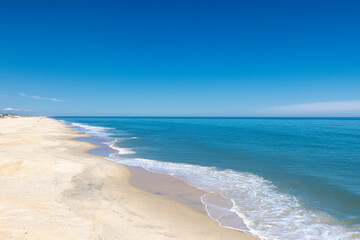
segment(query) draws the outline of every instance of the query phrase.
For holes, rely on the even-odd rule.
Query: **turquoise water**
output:
[[[226,227],[236,228],[258,236],[263,239],[360,239],[359,229],[360,223],[360,118],[110,118],[72,117],[70,118],[58,118],[66,121],[81,129],[88,134],[95,136],[119,151],[108,158],[125,164],[140,166],[152,171],[172,174],[185,180],[193,185],[211,192],[202,198],[210,216]],[[210,195],[219,193],[232,201],[234,206],[222,206],[221,202]]]

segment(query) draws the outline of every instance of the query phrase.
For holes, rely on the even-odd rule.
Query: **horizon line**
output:
[[[67,118],[76,117],[80,117],[107,118],[158,118],[360,118],[360,116],[145,116],[136,116],[128,115],[130,116],[125,115],[121,116],[117,115],[112,116],[110,115],[103,115],[105,116],[97,115],[78,115],[80,116],[72,115],[68,115],[64,116],[45,116],[48,117],[69,117]]]

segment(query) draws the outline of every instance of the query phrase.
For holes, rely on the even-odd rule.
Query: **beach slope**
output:
[[[83,136],[69,128],[63,123],[53,119],[38,117],[21,117],[17,118],[0,118],[0,239],[95,239],[123,240],[156,239],[213,240],[250,239],[258,239],[241,232],[220,227],[217,223],[206,215],[196,211],[187,206],[167,198],[138,189],[129,184],[130,173],[127,167],[87,153],[95,145],[71,139]]]

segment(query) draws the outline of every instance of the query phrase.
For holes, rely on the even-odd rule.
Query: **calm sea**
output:
[[[140,166],[155,172],[167,173],[183,179],[192,185],[206,190],[210,193],[203,196],[202,200],[210,216],[219,222],[222,226],[239,229],[258,236],[263,239],[317,239],[360,239],[360,118],[135,118],[113,117],[58,117],[75,127],[79,128],[87,134],[97,137],[110,146],[118,150],[118,154],[113,154],[108,158],[127,165]],[[232,201],[232,207],[218,199],[219,195]]]

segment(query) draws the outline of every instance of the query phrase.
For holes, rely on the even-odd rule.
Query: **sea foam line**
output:
[[[122,148],[117,146],[116,144],[119,143],[119,139],[116,139],[110,142],[106,142],[107,145],[118,152],[118,154],[123,155],[135,154],[135,152],[130,148]],[[114,157],[114,154],[112,154],[111,157]]]
[[[288,194],[279,192],[271,182],[251,173],[239,172],[232,170],[220,170],[213,167],[195,166],[196,165],[174,163],[138,158],[109,158],[120,163],[133,166],[139,166],[154,172],[165,173],[181,178],[192,185],[209,192],[219,192],[224,196],[232,200],[233,206],[230,210],[237,214],[239,218],[243,220],[250,233],[259,237],[264,240],[290,239],[339,240],[358,239],[360,235],[359,231],[353,231],[340,225],[334,225],[336,221],[324,213],[312,211],[303,207],[295,197]],[[223,224],[220,219],[220,225],[244,231],[245,230]]]
[[[107,131],[115,128],[104,127],[94,126],[92,126],[85,124],[78,123],[72,122],[71,124],[73,127],[80,128],[85,134],[94,136],[99,137],[109,137],[113,135]]]

